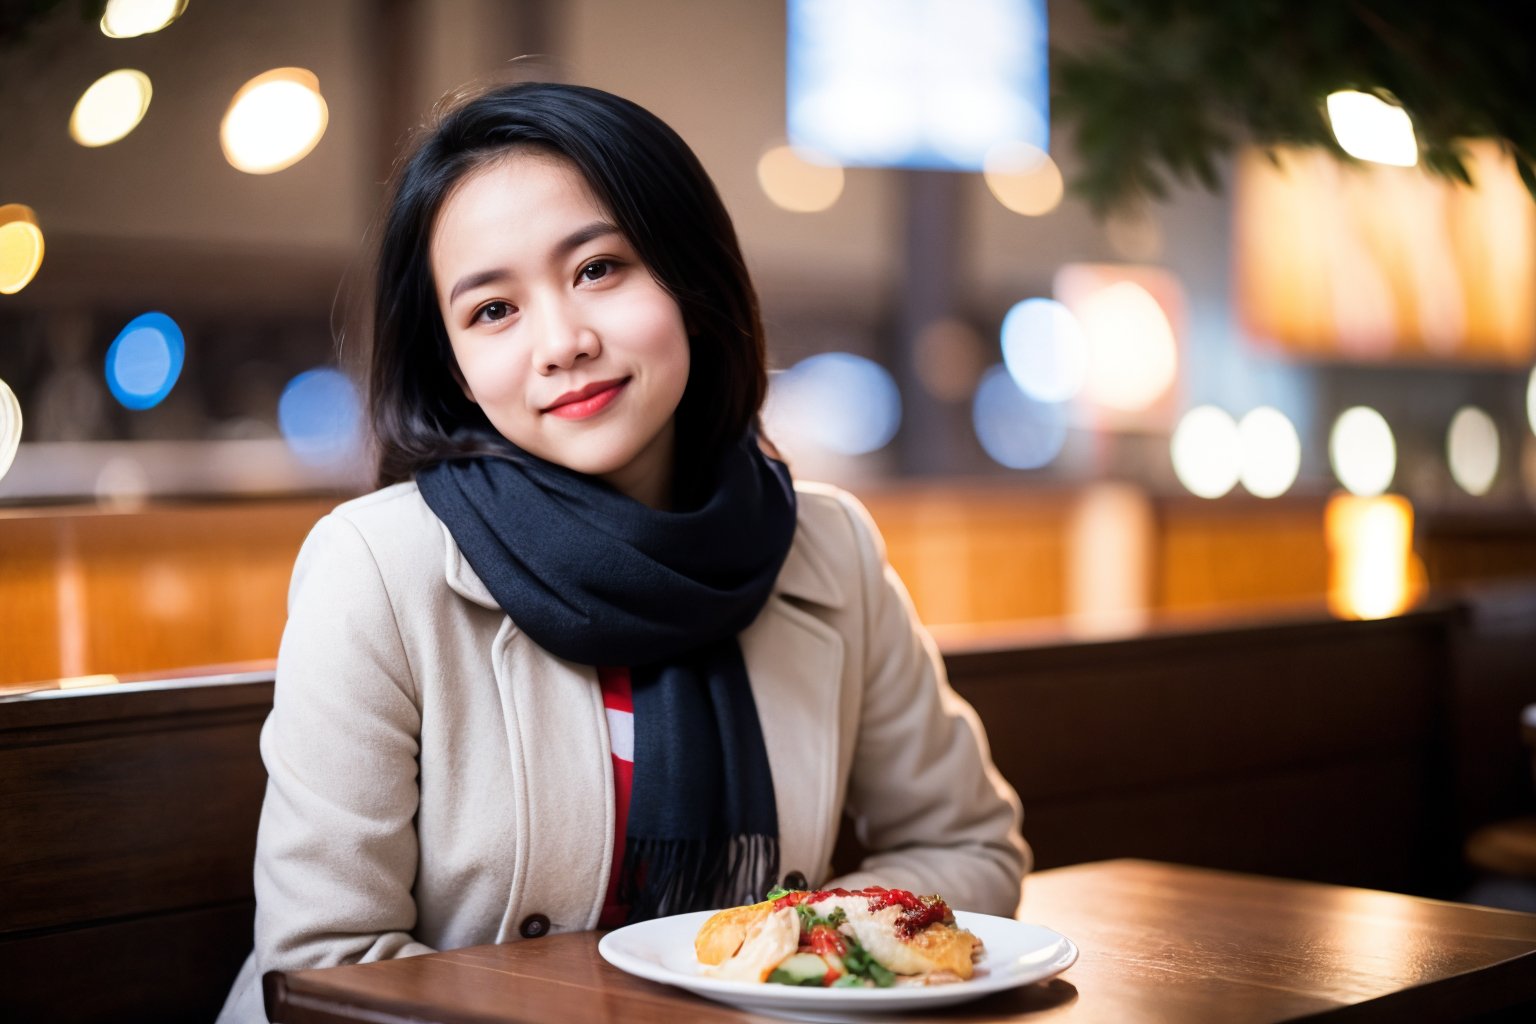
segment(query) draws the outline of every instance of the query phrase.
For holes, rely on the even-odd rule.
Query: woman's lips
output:
[[[543,412],[565,419],[579,420],[595,415],[617,398],[630,379],[626,377],[592,384],[580,389],[567,393],[545,408]]]

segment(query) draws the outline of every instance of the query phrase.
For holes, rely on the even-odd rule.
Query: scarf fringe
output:
[[[774,835],[751,834],[731,836],[712,841],[627,839],[618,898],[630,906],[629,923],[691,911],[716,909],[759,902],[778,879],[779,843]]]

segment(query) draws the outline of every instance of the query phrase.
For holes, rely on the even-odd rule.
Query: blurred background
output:
[[[16,607],[24,607],[17,566],[32,556],[50,590],[31,615],[57,641],[0,656],[5,679],[125,671],[271,654],[280,607],[247,634],[191,643],[187,614],[213,600],[199,576],[256,558],[257,535],[220,524],[253,516],[275,532],[263,601],[275,600],[296,540],[325,507],[370,485],[359,390],[372,227],[395,155],[445,95],[497,81],[554,78],[611,89],[654,110],[695,147],[731,210],[762,298],[774,372],[765,423],[800,475],[849,485],[872,506],[924,617],[941,630],[1052,618],[1086,630],[1140,627],[1157,611],[1328,601],[1336,613],[1371,618],[1402,610],[1435,586],[1536,572],[1536,207],[1527,188],[1530,127],[1520,108],[1519,22],[1413,5],[1341,13],[1325,3],[1248,14],[1098,0],[970,0],[964,3],[741,0],[280,0],[258,6],[205,0],[7,3],[0,55],[0,530]],[[168,633],[160,648],[99,655],[91,604],[136,608]],[[80,546],[116,544],[145,555],[105,600]],[[169,536],[224,538],[230,551],[148,557],[167,517],[192,516]]]
[[[373,225],[396,154],[446,94],[495,82],[552,78],[610,89],[655,111],[695,148],[731,211],[763,303],[773,374],[765,424],[799,476],[844,484],[868,505],[958,690],[982,715],[998,767],[1022,796],[1039,868],[1128,855],[1536,909],[1536,209],[1533,8],[1420,0],[1216,4],[1163,0],[0,0],[0,802],[17,843],[0,844],[2,960],[52,1019],[59,992],[80,993],[80,1019],[209,1020],[250,943],[250,865],[265,772],[258,755],[294,556],[317,518],[372,486],[359,394]],[[188,982],[174,1004],[143,989],[171,961]]]

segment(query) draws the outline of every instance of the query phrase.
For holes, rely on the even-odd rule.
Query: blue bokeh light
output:
[[[335,369],[319,368],[301,372],[286,385],[279,399],[278,412],[279,427],[291,451],[303,462],[313,465],[328,465],[346,461],[360,452],[362,434],[361,401],[356,387],[346,375]]]
[[[890,442],[899,428],[902,412],[899,389],[888,371],[869,359],[844,352],[831,352],[810,356],[773,378],[775,421],[783,424],[793,436],[803,437],[821,448],[842,455],[853,456],[874,452]]]
[[[125,326],[109,347],[105,362],[105,376],[110,392],[119,403],[131,410],[149,409],[163,401],[176,384],[184,364],[185,342],[181,329],[168,315],[158,312],[149,312],[136,317]]]
[[[1037,401],[1024,394],[1017,386],[1004,365],[996,364],[983,375],[973,401],[973,427],[982,447],[994,461],[1013,469],[1035,469],[1049,464],[1061,453],[1067,437],[1067,413],[1064,405]]]
[[[1084,385],[1088,368],[1088,347],[1077,319],[1062,303],[1051,299],[1031,298],[1015,304],[1004,317],[1000,332],[1004,363],[1017,386],[1029,397],[1042,402],[1064,402],[1076,397]]]

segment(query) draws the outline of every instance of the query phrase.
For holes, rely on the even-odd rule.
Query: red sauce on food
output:
[[[833,897],[868,897],[868,911],[874,913],[892,906],[903,908],[895,924],[897,932],[903,939],[907,939],[934,923],[949,920],[951,915],[947,904],[937,896],[918,896],[906,890],[869,887],[859,890],[838,889],[791,892],[775,900],[772,905],[774,910],[804,904],[813,905]]]

